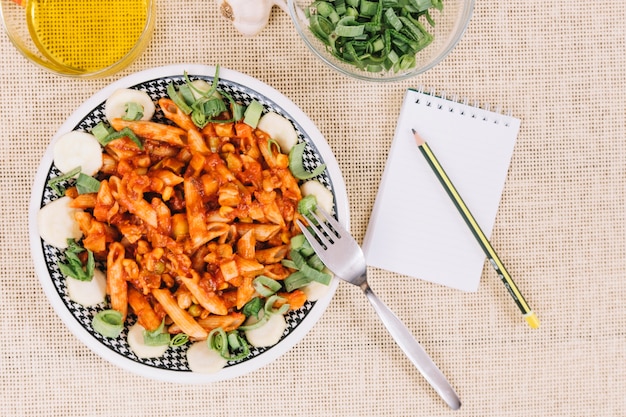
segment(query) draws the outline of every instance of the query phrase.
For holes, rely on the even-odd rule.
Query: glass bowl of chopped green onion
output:
[[[461,38],[472,15],[475,0],[288,0],[288,8],[297,31],[312,52],[332,68],[346,75],[367,81],[397,81],[411,77],[431,69],[449,54]]]

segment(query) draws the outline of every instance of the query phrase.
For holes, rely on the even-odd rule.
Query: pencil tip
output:
[[[538,318],[535,313],[531,311],[531,312],[526,315],[525,318],[531,328],[535,329],[539,328],[540,324],[540,322]]]
[[[414,136],[415,141],[417,145],[418,146],[422,146],[425,142],[413,127],[412,129],[411,129]]]

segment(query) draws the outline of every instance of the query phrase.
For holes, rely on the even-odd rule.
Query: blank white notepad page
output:
[[[466,224],[415,143],[411,129],[415,129],[428,144],[485,234],[489,238],[493,227],[520,124],[519,119],[409,89],[403,103],[396,130],[362,247],[369,265],[465,291],[477,291],[486,257]]]

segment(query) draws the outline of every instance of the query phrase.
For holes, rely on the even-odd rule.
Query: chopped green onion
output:
[[[210,89],[206,91],[201,90],[194,86],[188,75],[186,71],[184,73],[185,82],[187,87],[195,92],[202,97],[212,97],[215,93],[217,91],[218,81],[219,66],[218,66],[214,75],[214,78]],[[189,104],[193,103],[195,100],[192,94],[188,101]]]
[[[298,269],[294,262],[292,260],[288,259],[282,259],[280,264],[287,268],[294,269]]]
[[[326,1],[313,1],[307,11],[310,31],[325,44],[330,54],[342,62],[355,66],[365,71],[376,73],[387,71],[406,71],[416,66],[415,54],[432,43],[433,37],[419,20],[426,21],[431,26],[435,25],[430,13],[431,9],[443,10],[443,0],[328,0]]]
[[[192,112],[192,108],[188,105],[184,99],[179,93],[173,83],[169,83],[166,89],[167,93],[170,98],[182,112],[188,115]]]
[[[345,0],[335,0],[334,2],[335,6],[335,10],[338,15],[343,15],[346,13],[346,9]]]
[[[183,333],[179,333],[172,337],[170,341],[169,346],[175,347],[184,345],[185,344],[189,341],[189,337],[188,335]]]
[[[59,184],[68,180],[78,175],[81,171],[81,167],[79,166],[64,174],[51,179],[46,183],[57,195],[62,196],[65,192],[58,187]]]
[[[252,100],[252,101],[248,106],[244,113],[244,118],[243,122],[253,128],[256,128],[260,119],[263,109],[263,105],[256,100]]]
[[[167,94],[174,102],[185,114],[190,115],[193,122],[197,127],[202,128],[209,123],[228,123],[242,119],[245,111],[244,107],[240,104],[235,102],[233,98],[223,91],[218,90],[219,76],[219,65],[216,69],[211,87],[208,91],[201,90],[195,87],[185,71],[184,77],[185,83],[177,89],[173,83],[168,84],[167,89]],[[217,118],[228,109],[222,97],[223,95],[228,100],[233,117],[226,120]],[[199,96],[196,100],[195,92]],[[217,91],[220,95],[215,95]]]
[[[299,235],[295,235],[290,239],[290,243],[291,249],[298,250],[302,247],[305,242],[307,242],[306,237],[302,234],[297,234]]]
[[[268,142],[267,149],[270,154],[272,153],[272,146],[276,147],[278,153],[281,153],[280,145],[277,141],[273,139],[269,139]]]
[[[233,101],[231,101],[231,110],[233,117],[234,121],[239,121],[243,119],[245,113],[246,107],[240,104]]]
[[[99,142],[104,139],[109,135],[115,132],[113,128],[106,124],[102,121],[100,121],[91,131],[91,132],[96,138]]]
[[[118,310],[109,309],[98,312],[94,317],[92,321],[93,329],[98,333],[107,338],[116,338],[120,334],[124,327],[124,324],[122,320],[123,316]]]
[[[314,254],[315,252],[308,240],[305,240],[304,244],[300,247],[298,251],[302,256],[307,257],[308,257]]]
[[[321,259],[317,254],[312,254],[307,260],[307,264],[315,269],[319,271],[323,270],[325,266]]]
[[[133,141],[139,148],[139,149],[143,150],[143,145],[141,141],[134,133],[129,127],[125,127],[119,131],[111,133],[106,137],[104,139],[98,140],[102,146],[105,146],[111,142],[115,140],[119,139],[123,137],[127,137]]]
[[[164,332],[165,321],[163,320],[158,328],[152,331],[146,330],[143,331],[143,337],[144,343],[148,346],[162,346],[170,344],[170,336],[168,332]]]
[[[241,336],[237,330],[227,333],[228,346],[229,348],[228,357],[224,358],[229,360],[234,361],[242,359],[249,355],[249,347],[247,341]]]
[[[305,263],[300,269],[300,271],[313,281],[316,281],[325,285],[328,285],[332,279],[332,276],[329,274],[318,270],[312,267]]]
[[[422,12],[434,6],[431,0],[410,0],[419,12]]]
[[[361,17],[362,16],[367,16],[371,17],[375,16],[378,7],[379,1],[378,1],[361,0],[360,5],[360,9],[359,9]]]
[[[265,313],[262,317],[258,318],[258,312],[256,316],[257,320],[257,321],[253,323],[245,325],[239,326],[238,330],[239,329],[243,331],[250,330],[252,330],[258,328],[265,324],[268,320],[270,315],[266,314]]]
[[[210,349],[217,351],[222,357],[228,359],[228,340],[226,332],[220,327],[218,327],[210,332],[207,338],[207,343]]]
[[[95,268],[95,262],[93,252],[88,249],[87,262],[85,266],[79,257],[78,254],[86,250],[73,239],[67,239],[68,245],[64,253],[65,257],[65,262],[58,261],[59,270],[66,276],[81,281],[91,281],[93,277]]]
[[[334,29],[334,31],[338,36],[343,37],[357,37],[363,34],[365,30],[365,24],[358,24],[357,20],[352,16],[347,16],[339,20],[339,21]]]
[[[304,216],[308,218],[309,214],[317,209],[317,201],[314,195],[310,194],[301,199],[298,203],[297,207],[297,211]]]
[[[81,172],[78,176],[76,182],[76,187],[79,194],[96,193],[99,191],[100,186],[101,182],[91,176],[84,174]]]
[[[275,280],[263,275],[258,275],[253,281],[253,285],[255,289],[261,296],[265,297],[269,297],[271,296],[281,289],[281,284]]]
[[[185,102],[186,103],[191,106],[195,101],[196,101],[191,87],[193,85],[189,83],[188,84],[184,84],[179,87],[178,92],[179,94]],[[200,95],[204,97],[204,93],[200,92]],[[199,90],[194,88],[194,91],[199,92]]]
[[[301,271],[297,271],[286,277],[284,281],[285,288],[287,292],[290,292],[307,285],[311,283],[313,279],[311,279]]]
[[[140,120],[143,116],[144,109],[142,105],[134,102],[130,102],[125,104],[125,113],[122,117],[123,120],[132,121]]]
[[[384,15],[387,21],[394,29],[398,31],[402,29],[403,25],[402,23],[396,14],[393,8],[389,7],[385,12]]]
[[[259,297],[255,297],[246,303],[242,309],[242,313],[247,317],[253,316],[258,318],[259,313],[263,307],[263,300]]]
[[[212,330],[207,339],[208,346],[219,353],[221,357],[230,361],[234,361],[242,359],[249,355],[249,346],[246,340],[241,336],[237,330],[227,333],[221,328]]]
[[[274,308],[274,305],[277,301],[282,300],[284,301],[285,299],[275,294],[267,298],[264,308],[265,315],[268,316],[274,314],[278,314],[283,315],[290,309],[290,305],[286,303],[282,304],[279,308]]]
[[[305,265],[306,261],[304,257],[300,252],[295,250],[291,250],[290,253],[290,257],[295,264],[299,270]]]
[[[310,255],[304,255],[302,250],[292,250],[290,252],[290,258],[298,271],[293,273],[287,278],[284,281],[285,288],[288,292],[300,286],[306,285],[307,282],[316,281],[323,284],[328,285],[332,279],[331,275],[322,271],[325,267],[320,258],[311,250]]]
[[[319,164],[311,173],[305,170],[303,161],[304,151],[307,145],[305,142],[300,142],[293,146],[289,153],[289,168],[291,172],[297,179],[304,180],[313,178],[323,173],[326,168],[326,164]]]

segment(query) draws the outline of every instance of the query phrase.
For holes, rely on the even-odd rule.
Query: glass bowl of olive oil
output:
[[[6,33],[17,49],[32,62],[54,73],[65,76],[81,78],[91,78],[108,76],[126,67],[142,53],[149,42],[154,28],[156,9],[156,0],[0,0],[0,13]]]

